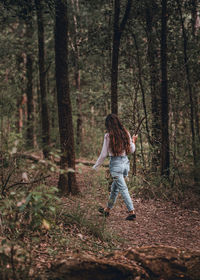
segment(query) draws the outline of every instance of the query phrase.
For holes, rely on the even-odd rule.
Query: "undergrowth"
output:
[[[98,254],[99,251],[109,251],[113,249],[119,241],[118,237],[107,227],[106,219],[97,215],[97,204],[95,199],[96,189],[103,183],[102,178],[98,178],[95,184],[92,184],[92,180],[87,182],[91,185],[83,196],[73,198],[69,197],[63,198],[58,197],[58,189],[47,181],[42,184],[21,185],[19,184],[0,195],[0,237],[1,247],[0,254],[1,258],[0,279],[28,279],[31,275],[36,273],[37,257],[37,249],[41,246],[49,258],[56,258],[62,255],[66,252],[77,250],[88,251]],[[89,192],[95,204],[85,207],[85,199]]]
[[[112,229],[106,219],[98,214],[98,207],[106,205],[109,194],[108,188],[110,183],[105,177],[106,169],[102,168],[97,172],[91,169],[87,169],[85,173],[81,171],[81,164],[78,169],[85,184],[82,190],[82,194],[76,197],[59,197],[57,188],[51,183],[51,178],[55,178],[58,174],[54,172],[50,173],[48,170],[42,169],[43,173],[50,175],[50,179],[41,181],[38,183],[24,185],[19,182],[15,186],[15,176],[12,174],[12,182],[10,174],[20,173],[20,162],[12,161],[10,164],[10,157],[7,156],[2,167],[5,171],[0,191],[0,240],[1,244],[0,255],[0,279],[26,279],[37,272],[36,269],[39,259],[37,260],[38,250],[46,254],[46,261],[49,262],[58,258],[64,258],[66,252],[83,251],[92,253],[97,255],[119,249],[124,240],[120,239]],[[167,180],[153,174],[142,174],[138,172],[137,176],[131,176],[128,185],[131,194],[146,199],[158,199],[169,200],[175,202],[186,201],[186,195],[188,198],[188,190],[184,181],[179,175],[173,176],[171,180]],[[34,172],[38,173],[37,166],[33,169],[26,169],[26,171],[34,177]],[[190,200],[187,205],[191,204],[192,193],[190,193]]]
[[[138,172],[136,176],[130,176],[130,179],[128,183],[128,186],[131,193],[134,193],[134,195],[143,199],[159,199],[176,203],[178,203],[186,208],[199,208],[200,197],[190,176],[185,177],[180,174],[173,173],[169,178],[165,178],[161,176],[157,175],[157,177],[154,173],[144,174]]]

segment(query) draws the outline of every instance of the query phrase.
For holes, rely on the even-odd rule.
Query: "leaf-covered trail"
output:
[[[166,201],[152,200],[143,200],[140,198],[135,198],[133,193],[132,195],[137,217],[135,221],[126,221],[125,219],[127,215],[126,208],[120,195],[119,196],[115,206],[111,212],[110,216],[106,220],[106,224],[108,229],[121,238],[120,249],[137,246],[150,245],[168,245],[185,249],[200,250],[200,211],[196,210],[184,209],[180,205]],[[92,171],[90,167],[86,167],[82,167],[82,173],[77,178],[82,188],[82,201],[84,201],[85,207],[89,209],[91,207],[95,211],[99,205],[105,206],[107,201],[108,195],[106,182],[102,182],[98,183],[99,178],[99,174]],[[95,184],[97,184],[97,188],[94,188]]]
[[[125,238],[124,246],[127,247],[149,245],[166,245],[188,249],[196,250],[200,250],[200,213],[195,211],[185,210],[168,202],[150,201],[143,201],[140,199],[134,200],[137,216],[137,220],[128,222],[124,220],[125,214],[124,208],[119,205],[113,210],[113,215],[108,218],[108,221],[113,230],[117,232],[121,236]]]

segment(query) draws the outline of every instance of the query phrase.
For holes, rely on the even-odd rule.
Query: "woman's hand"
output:
[[[139,135],[133,135],[132,138],[133,143],[135,144],[137,140],[138,136]]]

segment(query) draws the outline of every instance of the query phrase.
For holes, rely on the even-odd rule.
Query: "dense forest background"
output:
[[[43,229],[49,230],[50,222],[46,217],[56,217],[55,200],[60,199],[55,195],[58,189],[62,195],[82,193],[79,177],[84,171],[83,164],[92,166],[101,150],[105,128],[104,122],[106,115],[112,112],[118,115],[131,134],[138,134],[136,153],[131,158],[131,174],[130,183],[135,193],[145,198],[163,198],[175,201],[185,199],[185,195],[197,198],[200,193],[200,126],[199,114],[200,98],[200,5],[198,0],[138,0],[90,0],[31,1],[21,0],[2,0],[0,4],[0,134],[0,177],[1,183],[0,206],[1,212],[0,221],[2,241],[6,243],[5,235],[9,235],[13,243],[9,247],[13,257],[17,240],[26,235],[25,224],[31,229],[38,230],[42,223]],[[56,176],[57,180],[53,183],[54,187],[49,187],[45,180]],[[11,265],[12,275],[17,278],[15,268]]]

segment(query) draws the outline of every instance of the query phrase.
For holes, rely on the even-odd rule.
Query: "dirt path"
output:
[[[143,200],[139,198],[133,198],[134,205],[136,210],[137,217],[135,221],[126,221],[125,219],[127,215],[125,206],[120,195],[119,196],[117,202],[106,222],[107,226],[124,241],[120,243],[120,249],[137,246],[150,245],[168,245],[185,249],[200,250],[200,212],[195,210],[185,209],[176,204],[164,201],[147,200]],[[92,197],[92,194],[84,190],[93,188],[94,182],[97,180],[98,174],[94,174],[89,167],[84,167],[84,171],[79,177],[79,181],[83,188],[83,200],[87,202],[87,207],[94,202],[99,205],[105,206],[108,195],[102,185],[96,189],[93,193],[95,197]],[[87,176],[82,175],[87,173]]]
[[[125,216],[125,209],[121,207],[122,201],[118,203],[108,221],[113,230],[117,232],[120,236],[125,238],[124,247],[140,246],[147,245],[168,245],[187,249],[200,250],[200,213],[193,211],[181,209],[181,208],[168,202],[150,201],[143,201],[140,199],[135,199],[134,203],[136,208],[137,218],[135,221],[130,221],[128,222],[124,220]]]

